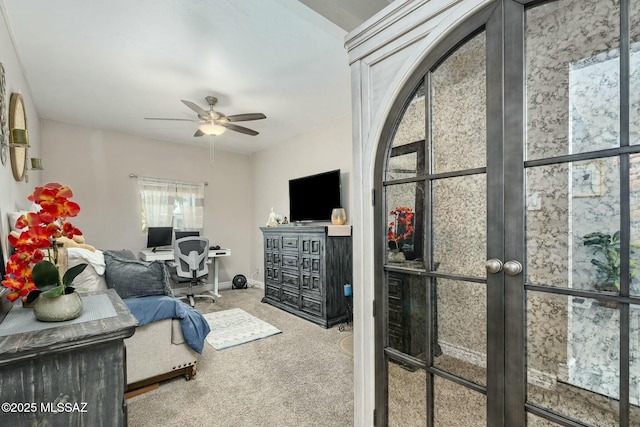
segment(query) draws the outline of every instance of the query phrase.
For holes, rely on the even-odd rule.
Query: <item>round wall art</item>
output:
[[[10,101],[9,126],[10,138],[10,155],[12,171],[16,181],[21,181],[25,179],[26,169],[27,149],[29,145],[27,129],[27,119],[22,95],[16,92],[11,94]]]

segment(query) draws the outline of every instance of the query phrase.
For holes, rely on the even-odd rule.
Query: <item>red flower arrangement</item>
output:
[[[6,265],[6,271],[7,277],[0,283],[12,291],[6,295],[9,301],[14,301],[20,297],[26,298],[33,290],[36,297],[40,293],[46,297],[53,297],[72,292],[73,288],[69,286],[75,277],[86,268],[86,263],[70,268],[61,279],[57,266],[58,256],[57,238],[63,236],[71,239],[75,235],[82,235],[81,231],[68,222],[67,218],[77,216],[81,207],[76,203],[69,200],[73,195],[70,188],[57,183],[50,183],[36,189],[27,199],[42,207],[37,213],[30,213],[20,216],[15,225],[17,229],[23,230],[19,236],[10,235],[8,239],[10,244],[15,248],[15,252],[9,259]]]
[[[394,251],[399,251],[400,247],[399,242],[407,239],[412,236],[414,231],[413,222],[414,214],[412,208],[399,206],[390,212],[390,215],[394,215],[395,217],[394,221],[390,222],[388,228],[387,237],[390,249]],[[391,248],[391,242],[394,242],[396,248]]]

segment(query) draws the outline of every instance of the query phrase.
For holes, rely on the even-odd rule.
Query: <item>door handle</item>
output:
[[[497,273],[501,271],[503,267],[503,262],[497,259],[489,259],[486,263],[485,265],[487,272],[492,273]]]
[[[522,264],[517,261],[513,260],[510,260],[504,264],[504,270],[506,274],[511,276],[515,276],[522,272],[523,268]]]

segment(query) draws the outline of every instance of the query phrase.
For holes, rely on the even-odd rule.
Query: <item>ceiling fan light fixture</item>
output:
[[[211,123],[206,123],[199,126],[199,130],[208,135],[217,136],[223,134],[226,130],[226,128],[222,126]]]

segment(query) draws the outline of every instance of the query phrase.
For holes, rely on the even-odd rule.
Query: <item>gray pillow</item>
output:
[[[136,260],[137,258],[133,252],[129,250],[125,249],[121,249],[123,250],[111,250],[105,251],[105,253],[107,252],[118,257],[131,260]]]
[[[104,256],[106,265],[105,276],[107,287],[114,289],[122,299],[147,296],[162,295],[174,296],[169,280],[166,268],[164,263],[160,261],[156,261],[150,262],[122,257],[117,251],[105,251]]]

